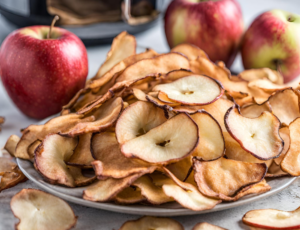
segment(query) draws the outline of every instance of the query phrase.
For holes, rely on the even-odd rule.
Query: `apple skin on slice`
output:
[[[278,229],[279,230],[295,230],[300,229],[300,207],[293,211],[284,211],[273,209],[264,209],[252,210],[248,212],[244,215],[242,219],[243,223],[247,225],[253,229],[261,229],[266,230],[270,229],[274,230]]]
[[[279,129],[281,124],[279,120],[276,116],[271,113],[266,111],[262,113],[259,117],[255,118],[249,118],[243,117],[240,113],[238,108],[234,106],[235,107],[229,108],[224,118],[225,122],[226,129],[230,134],[241,146],[244,149],[260,160],[267,160],[275,158],[279,156],[283,149],[284,143],[279,134]]]
[[[136,157],[141,159],[147,162],[159,164],[166,164],[178,161],[186,157],[191,154],[198,144],[199,139],[198,128],[195,122],[191,118],[190,116],[184,113],[182,113],[175,116],[168,120],[164,123],[152,129],[145,134],[141,136],[135,138],[127,142],[121,146],[121,150],[123,154],[127,157]]]

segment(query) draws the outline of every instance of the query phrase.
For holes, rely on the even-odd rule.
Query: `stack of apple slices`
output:
[[[114,41],[105,61],[95,76],[87,82],[86,86],[64,107],[61,115],[50,120],[43,125],[31,125],[22,131],[22,137],[17,141],[14,135],[8,140],[6,149],[14,156],[24,159],[33,160],[37,171],[50,183],[71,187],[87,186],[83,194],[83,199],[98,202],[115,202],[123,204],[129,204],[142,202],[157,205],[169,202],[176,202],[189,209],[199,211],[213,208],[222,201],[235,201],[249,194],[258,194],[271,190],[265,178],[284,176],[300,176],[299,156],[300,134],[299,89],[283,85],[282,76],[275,71],[267,69],[247,70],[234,77],[222,62],[212,63],[204,52],[197,47],[187,44],[181,44],[169,53],[159,54],[151,49],[137,55],[135,50],[136,42],[134,37],[123,31]],[[203,224],[194,229],[203,229]]]

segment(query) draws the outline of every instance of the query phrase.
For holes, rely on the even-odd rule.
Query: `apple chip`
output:
[[[171,82],[187,76],[193,75],[193,72],[191,70],[183,69],[178,69],[180,70],[176,70],[170,71],[170,72],[166,74],[161,76],[161,80],[164,82]]]
[[[30,156],[34,156],[35,155],[35,151],[38,146],[43,142],[39,140],[37,140],[33,142],[28,148],[28,153]]]
[[[210,224],[206,222],[202,222],[197,224],[193,227],[193,229],[191,230],[225,230],[227,229],[214,225]]]
[[[206,53],[198,47],[194,45],[186,43],[181,43],[183,44],[180,44],[171,49],[171,52],[178,52],[183,54],[188,57],[189,60],[195,60],[199,57],[201,57],[205,58],[209,60],[209,59]]]
[[[1,172],[0,187],[0,192],[4,190],[12,187],[22,182],[24,182],[28,179],[25,176],[18,167],[19,166],[15,166],[10,169],[4,172]]]
[[[123,108],[123,101],[121,97],[117,97],[109,100],[104,103],[101,107],[96,110],[93,114],[96,120],[95,121],[79,123],[66,132],[64,133],[60,133],[63,135],[67,135],[73,137],[82,134],[93,132],[99,132],[104,130],[113,125],[114,122],[116,121],[120,114]]]
[[[218,82],[209,77],[202,75],[193,75],[184,77],[170,83],[162,84],[158,85],[153,88],[153,91],[159,91],[165,93],[168,98],[173,101],[178,102],[182,104],[189,105],[201,105],[208,104],[212,103],[218,99],[222,96],[224,91],[222,85]]]
[[[127,108],[121,115],[117,122],[116,127],[116,136],[120,144],[122,144],[146,133],[150,130],[162,124],[167,120],[165,116],[164,110],[160,109],[149,102],[138,101]]]
[[[169,229],[176,230],[184,230],[183,226],[178,222],[170,218],[158,217],[145,216],[135,220],[128,221],[123,224],[119,230],[150,230],[148,229],[155,230],[171,230]]]
[[[43,125],[31,125],[26,128],[23,132],[23,134],[21,138],[16,147],[15,153],[15,157],[21,158],[24,159],[32,159],[33,157],[34,156],[29,154],[28,149],[31,144],[37,140],[42,140],[49,134],[61,132],[63,133],[64,132],[75,126],[76,124],[84,122],[93,121],[95,117],[89,117],[83,118],[83,115],[72,114],[69,114],[65,115],[53,118]]]
[[[245,106],[243,106],[240,110],[241,115],[248,118],[254,118],[258,117],[265,111],[272,112],[272,109],[269,102],[267,100],[265,103],[261,104],[252,104]]]
[[[106,60],[99,69],[96,75],[93,79],[97,79],[101,77],[111,69],[111,68],[124,59],[136,53],[136,41],[134,36],[130,35],[125,31],[121,32],[117,37],[115,37],[112,43],[110,51],[107,54],[107,58]]]
[[[279,130],[279,134],[281,138],[282,138],[284,142],[284,146],[283,150],[278,158],[275,158],[274,161],[277,165],[281,165],[280,164],[288,150],[289,150],[290,146],[290,132],[288,127],[283,127]]]
[[[267,178],[278,177],[289,176],[289,174],[283,171],[282,170],[280,166],[275,163],[275,162],[274,160],[268,169],[268,172],[265,177]]]
[[[290,145],[289,149],[281,162],[281,169],[286,172],[293,176],[300,176],[300,166],[299,162],[300,158],[299,157],[300,153],[299,148],[300,150],[300,142],[299,138],[300,132],[300,118],[298,118],[292,122],[289,126],[290,136]]]
[[[83,199],[93,201],[102,202],[106,202],[114,199],[117,195],[120,192],[124,189],[130,186],[134,181],[140,177],[145,174],[144,171],[143,173],[135,174],[123,178],[117,179],[113,178],[109,178],[105,180],[101,180],[94,183],[88,187],[87,188],[83,193]]]
[[[290,87],[285,85],[280,85],[273,83],[270,81],[266,79],[256,79],[258,80],[254,80],[248,83],[248,85],[250,88],[254,88],[256,87],[261,89],[267,93],[271,93],[288,88]]]
[[[127,67],[137,62],[138,61],[148,58],[152,58],[158,55],[158,53],[151,49],[147,49],[145,52],[138,54],[132,55],[128,57],[121,61],[105,73],[102,77],[98,78],[97,76],[90,81],[88,85],[89,88],[97,88],[102,86],[109,82],[111,80],[112,80],[115,75],[116,74],[121,71],[122,71]]]
[[[259,69],[253,69],[245,70],[238,75],[238,76],[244,80],[249,81],[251,81],[259,79],[267,79],[276,84],[282,85],[283,83],[283,78],[281,74],[278,71],[267,68],[261,68]]]
[[[237,107],[231,107],[227,112],[225,116],[225,122],[226,128],[230,134],[241,146],[244,149],[250,153],[257,158],[263,160],[267,160],[275,158],[279,156],[283,149],[284,143],[279,135],[280,122],[276,116],[269,112],[263,112],[259,117],[255,118],[248,118],[241,116]]]
[[[132,88],[133,95],[137,100],[138,101],[147,101],[146,96],[147,94],[141,90],[136,88]]]
[[[20,140],[20,139],[21,138],[16,135],[11,135],[8,139],[4,147],[5,150],[13,157],[15,157],[15,150],[17,145]]]
[[[196,113],[191,115],[191,117],[196,123],[198,127],[199,131],[199,143],[192,155],[203,159],[204,160],[214,160],[223,156],[225,152],[225,146],[224,139],[220,125],[218,123],[210,114],[203,110],[201,110]]]
[[[169,53],[167,54],[163,54],[152,58],[141,60],[133,64],[126,68],[123,72],[116,80],[119,82],[131,80],[135,80],[143,78],[143,77],[159,73],[162,74],[167,73],[173,70],[177,70],[182,68],[185,69],[189,69],[190,67],[188,59],[184,56],[178,53]]]
[[[1,130],[1,125],[5,122],[5,118],[1,116],[0,117],[0,132]]]
[[[200,211],[214,208],[217,204],[221,202],[221,200],[210,198],[205,196],[201,193],[199,191],[196,187],[191,184],[184,182],[181,181],[174,176],[168,169],[164,168],[164,170],[167,174],[172,180],[172,182],[166,183],[162,185],[162,188],[164,192],[167,196],[171,197],[184,207],[195,211]]]
[[[182,113],[173,117],[162,124],[152,129],[145,134],[135,138],[129,141],[122,145],[121,150],[123,154],[127,157],[136,157],[148,162],[153,163],[160,164],[164,164],[174,162],[179,160],[187,156],[192,153],[197,146],[199,139],[198,128],[194,121],[186,114]]]
[[[91,164],[91,162],[95,160],[94,159],[92,156],[91,151],[91,143],[92,133],[88,133],[86,134],[81,135],[77,138],[79,138],[78,144],[75,149],[74,152],[68,161],[67,164],[81,167],[88,168],[92,167]]]
[[[115,202],[122,204],[132,204],[141,202],[146,200],[146,198],[141,194],[141,190],[140,189],[136,187],[131,186],[126,188],[119,193],[117,195],[114,199]]]
[[[172,164],[167,165],[166,168],[177,178],[182,181],[187,182],[193,185],[196,185],[194,181],[194,173],[192,169],[193,165],[193,161],[192,160],[193,156],[190,156]]]
[[[291,211],[284,211],[273,209],[261,209],[248,211],[243,217],[242,219],[243,223],[254,229],[282,229],[280,230],[287,229],[285,230],[292,229],[299,229],[300,227],[300,208],[295,209],[297,210]]]
[[[92,175],[86,176],[83,173],[83,169],[82,169],[78,167],[72,166],[68,166],[68,169],[74,180],[74,185],[77,187],[85,186],[90,184],[94,182],[96,179],[96,175],[95,177],[94,172]]]
[[[152,204],[157,205],[173,201],[173,199],[166,195],[163,190],[161,186],[157,186],[152,182],[150,177],[148,175],[144,175],[131,184],[137,187],[141,190],[141,194],[145,197],[148,202]]]
[[[173,110],[173,108],[171,107],[180,106],[180,103],[177,102],[171,103],[168,102],[168,103],[162,101],[158,99],[158,94],[156,95],[152,94],[151,96],[149,93],[146,97],[147,100],[152,103],[156,106],[164,110],[165,111],[165,115],[169,113],[168,112]]]
[[[19,219],[19,223],[16,225],[16,229],[21,230],[29,229],[32,230],[39,230],[43,229],[48,230],[52,229],[59,230],[67,230],[72,228],[76,225],[77,219],[73,211],[70,206],[66,202],[61,199],[40,190],[34,189],[28,188],[30,189],[23,189],[12,198],[10,204],[11,209],[14,215]]]
[[[273,113],[278,117],[281,122],[287,125],[288,125],[294,120],[298,117],[300,117],[299,106],[299,99],[296,93],[290,88],[291,89],[287,89],[280,91],[277,92],[269,98],[269,102],[271,106],[272,110]]]
[[[93,135],[91,146],[91,149],[93,156],[96,160],[92,164],[98,179],[109,177],[116,178],[123,178],[128,176],[134,174],[142,172],[147,172],[151,173],[158,167],[137,159],[131,159],[127,158],[122,154],[114,133],[105,132]]]
[[[74,180],[65,162],[69,160],[72,155],[74,150],[78,143],[77,139],[66,137],[56,134],[51,134],[46,136],[41,145],[36,149],[35,156],[35,164],[36,168],[43,176],[46,180],[53,184],[59,184],[64,185],[70,187],[75,187]]]
[[[203,194],[207,196],[221,199],[227,201],[235,201],[241,197],[239,193],[243,192],[243,188],[248,187],[262,181],[267,171],[267,167],[265,163],[250,163],[232,160],[230,159],[220,158],[217,160],[207,162],[195,159],[194,158],[194,162],[195,180],[198,186],[198,188]]]

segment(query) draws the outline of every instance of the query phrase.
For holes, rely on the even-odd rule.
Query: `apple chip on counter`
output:
[[[297,210],[291,211],[284,211],[273,209],[261,209],[248,211],[243,217],[242,219],[243,223],[247,225],[252,229],[256,230],[263,229],[261,230],[274,229],[299,229],[300,227],[300,208],[295,209]]]
[[[204,222],[196,224],[192,230],[225,230],[227,229],[214,225],[210,224],[206,222]]]
[[[19,220],[19,223],[16,224],[16,229],[21,230],[29,229],[34,230],[46,229],[67,230],[73,228],[77,222],[77,218],[71,208],[66,202],[61,199],[40,190],[32,189],[24,189],[12,197],[10,205],[13,213]]]
[[[136,42],[134,37],[123,31],[114,41],[105,61],[94,78],[88,81],[84,89],[80,90],[68,104],[64,106],[61,115],[51,119],[43,125],[31,125],[22,131],[22,137],[10,136],[4,148],[13,156],[33,161],[36,169],[47,182],[72,188],[85,186],[82,199],[97,202],[114,202],[125,205],[139,203],[146,205],[160,205],[167,202],[176,202],[183,207],[196,211],[211,209],[223,201],[235,201],[249,194],[259,194],[271,190],[267,181],[279,176],[300,176],[298,162],[299,100],[299,89],[284,86],[280,73],[267,69],[247,70],[233,77],[223,62],[213,63],[201,49],[189,44],[182,44],[173,48],[170,53],[159,54],[153,50],[148,49],[141,53],[135,53]],[[3,167],[7,173],[2,181],[7,187],[21,180],[23,174],[18,174],[18,168],[11,169],[11,165],[3,161]],[[121,227],[141,229],[139,224],[151,224],[148,217]]]

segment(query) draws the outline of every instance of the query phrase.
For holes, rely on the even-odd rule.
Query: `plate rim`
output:
[[[56,190],[46,185],[49,184],[45,181],[41,182],[32,175],[23,167],[22,163],[26,162],[33,163],[19,158],[16,159],[16,160],[19,167],[26,177],[40,187],[53,195],[57,196],[67,201],[88,207],[100,209],[114,212],[131,214],[142,215],[168,216],[177,216],[196,215],[220,211],[233,208],[247,204],[267,197],[275,194],[290,186],[298,177],[292,177],[284,184],[277,188],[272,189],[266,193],[258,194],[258,195],[234,202],[230,202],[218,204],[212,209],[205,210],[201,211],[194,211],[189,209],[183,208],[157,208],[156,206],[136,205],[126,205],[111,203],[103,203],[90,201],[63,193]],[[277,180],[281,178],[275,178],[272,180]],[[35,170],[32,164],[33,171]],[[141,209],[142,206],[145,210]]]

